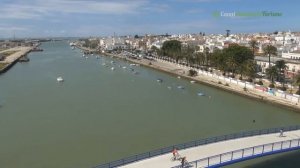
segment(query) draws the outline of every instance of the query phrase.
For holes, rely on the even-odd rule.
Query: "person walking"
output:
[[[181,160],[181,168],[185,168],[184,167],[186,161],[186,157],[183,157]]]
[[[280,129],[280,133],[279,137],[283,137],[283,129]]]

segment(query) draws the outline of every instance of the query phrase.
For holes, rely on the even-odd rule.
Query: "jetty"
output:
[[[5,57],[4,60],[0,61],[0,74],[7,71],[10,68],[23,57],[25,57],[28,53],[32,51],[34,47],[13,47],[15,48],[8,49],[0,52],[0,54],[2,53],[9,52],[13,52],[13,53]]]

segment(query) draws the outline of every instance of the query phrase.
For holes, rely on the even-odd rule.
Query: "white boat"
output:
[[[128,67],[124,66],[121,68],[125,69]]]
[[[162,83],[164,81],[161,79],[157,79],[157,82]]]
[[[62,77],[58,77],[57,80],[59,82],[63,82],[64,80]]]
[[[136,64],[130,64],[130,66],[136,66]]]
[[[199,96],[205,96],[205,94],[200,92],[196,94]]]
[[[184,87],[182,86],[177,86],[178,89],[184,89]]]
[[[177,78],[180,79],[182,77],[178,76]]]
[[[192,80],[192,81],[189,82],[193,84],[196,82]]]
[[[112,67],[111,66],[111,70],[114,70],[116,68]]]

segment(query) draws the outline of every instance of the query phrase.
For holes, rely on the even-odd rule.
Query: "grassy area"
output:
[[[7,64],[8,63],[0,63],[0,70],[2,70]]]

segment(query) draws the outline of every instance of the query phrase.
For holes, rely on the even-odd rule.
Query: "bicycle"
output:
[[[178,154],[174,154],[176,155],[171,157],[171,161],[181,160],[179,159],[183,158],[177,153]]]

